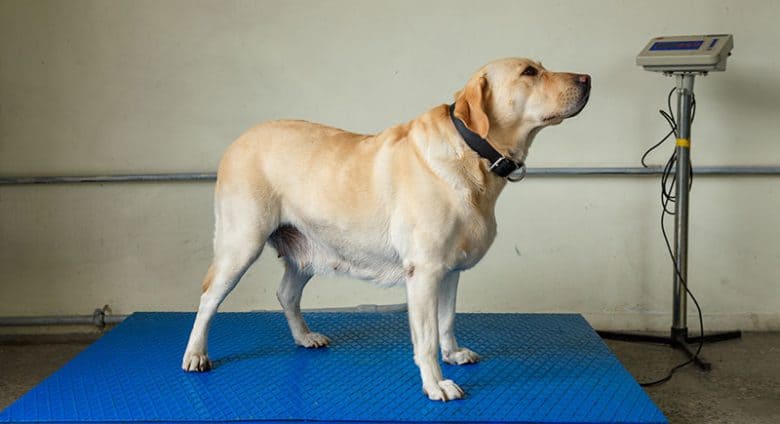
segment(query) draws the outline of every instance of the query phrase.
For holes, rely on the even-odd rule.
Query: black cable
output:
[[[669,92],[667,96],[667,102],[668,112],[662,109],[658,111],[665,119],[670,126],[670,131],[659,141],[645,151],[640,160],[641,164],[645,168],[649,167],[645,161],[646,158],[650,153],[661,145],[673,134],[677,137],[678,136],[677,129],[677,125],[671,103],[672,94],[675,92],[676,88],[673,87]],[[695,96],[691,93],[692,98],[691,123],[692,124],[695,118],[696,108],[696,103]],[[691,177],[693,174],[691,171]]]
[[[661,215],[661,223],[662,233],[664,237],[670,257],[675,265],[675,271],[683,286],[686,292],[692,299],[697,309],[700,328],[700,340],[696,351],[692,357],[688,360],[675,366],[669,370],[666,376],[654,381],[639,383],[641,387],[650,387],[660,385],[669,381],[676,371],[694,362],[702,350],[704,342],[703,323],[703,318],[700,306],[697,300],[693,294],[688,288],[687,283],[681,275],[679,270],[676,265],[676,258],[673,252],[667,235],[665,229],[664,218],[667,213],[664,209]]]
[[[667,98],[667,104],[669,112],[663,110],[659,110],[659,113],[666,119],[669,124],[671,128],[670,132],[665,135],[662,139],[645,151],[640,160],[643,167],[647,168],[648,166],[645,161],[646,157],[654,150],[662,144],[673,134],[677,135],[677,127],[674,118],[671,106],[671,98],[676,88],[672,88],[669,92]]]
[[[676,167],[678,158],[677,157],[676,148],[664,166],[661,179],[661,231],[665,241],[668,252],[674,266],[675,272],[685,290],[687,295],[691,297],[697,309],[700,328],[700,337],[698,346],[696,351],[690,359],[671,368],[663,378],[639,384],[643,387],[650,387],[660,385],[669,381],[675,372],[694,362],[698,357],[703,347],[704,341],[703,315],[699,303],[687,286],[687,282],[682,276],[677,264],[677,259],[673,251],[666,231],[664,219],[667,214],[676,215],[676,205],[674,210],[669,209],[669,203],[676,204],[676,174],[672,177],[670,183],[669,178]],[[667,98],[668,114],[664,110],[659,111],[671,126],[671,131],[659,142],[646,151],[642,158],[642,166],[647,167],[644,160],[649,153],[662,144],[673,134],[678,135],[677,131],[678,127],[671,108],[671,96],[676,89],[672,88]],[[695,98],[692,93],[691,125],[695,116],[696,104]],[[690,180],[687,189],[691,190],[693,179],[693,170],[691,165],[690,172]]]

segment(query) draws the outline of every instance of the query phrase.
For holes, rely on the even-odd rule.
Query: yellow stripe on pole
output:
[[[676,141],[676,145],[681,147],[690,148],[690,141],[689,139],[681,138],[677,138]]]

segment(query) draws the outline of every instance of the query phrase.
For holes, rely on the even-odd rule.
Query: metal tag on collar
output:
[[[517,182],[521,181],[525,177],[527,173],[527,169],[525,163],[522,163],[518,168],[510,173],[506,178],[511,182]]]

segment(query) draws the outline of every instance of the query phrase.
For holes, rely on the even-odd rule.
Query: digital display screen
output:
[[[655,43],[651,46],[650,51],[684,51],[697,50],[701,47],[705,40],[695,40],[693,41],[659,41]]]

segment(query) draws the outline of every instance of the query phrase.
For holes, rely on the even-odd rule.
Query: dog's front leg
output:
[[[439,400],[444,401],[463,398],[464,392],[453,381],[444,379],[438,360],[438,318],[437,314],[439,287],[443,276],[443,271],[426,269],[418,266],[410,275],[406,281],[410,328],[414,352],[414,360],[420,370],[423,391],[432,400]]]
[[[456,312],[456,301],[459,277],[460,272],[451,272],[444,277],[439,287],[438,308],[439,341],[443,360],[450,364],[456,365],[471,364],[479,361],[479,355],[469,349],[458,346],[455,336],[454,324]]]

